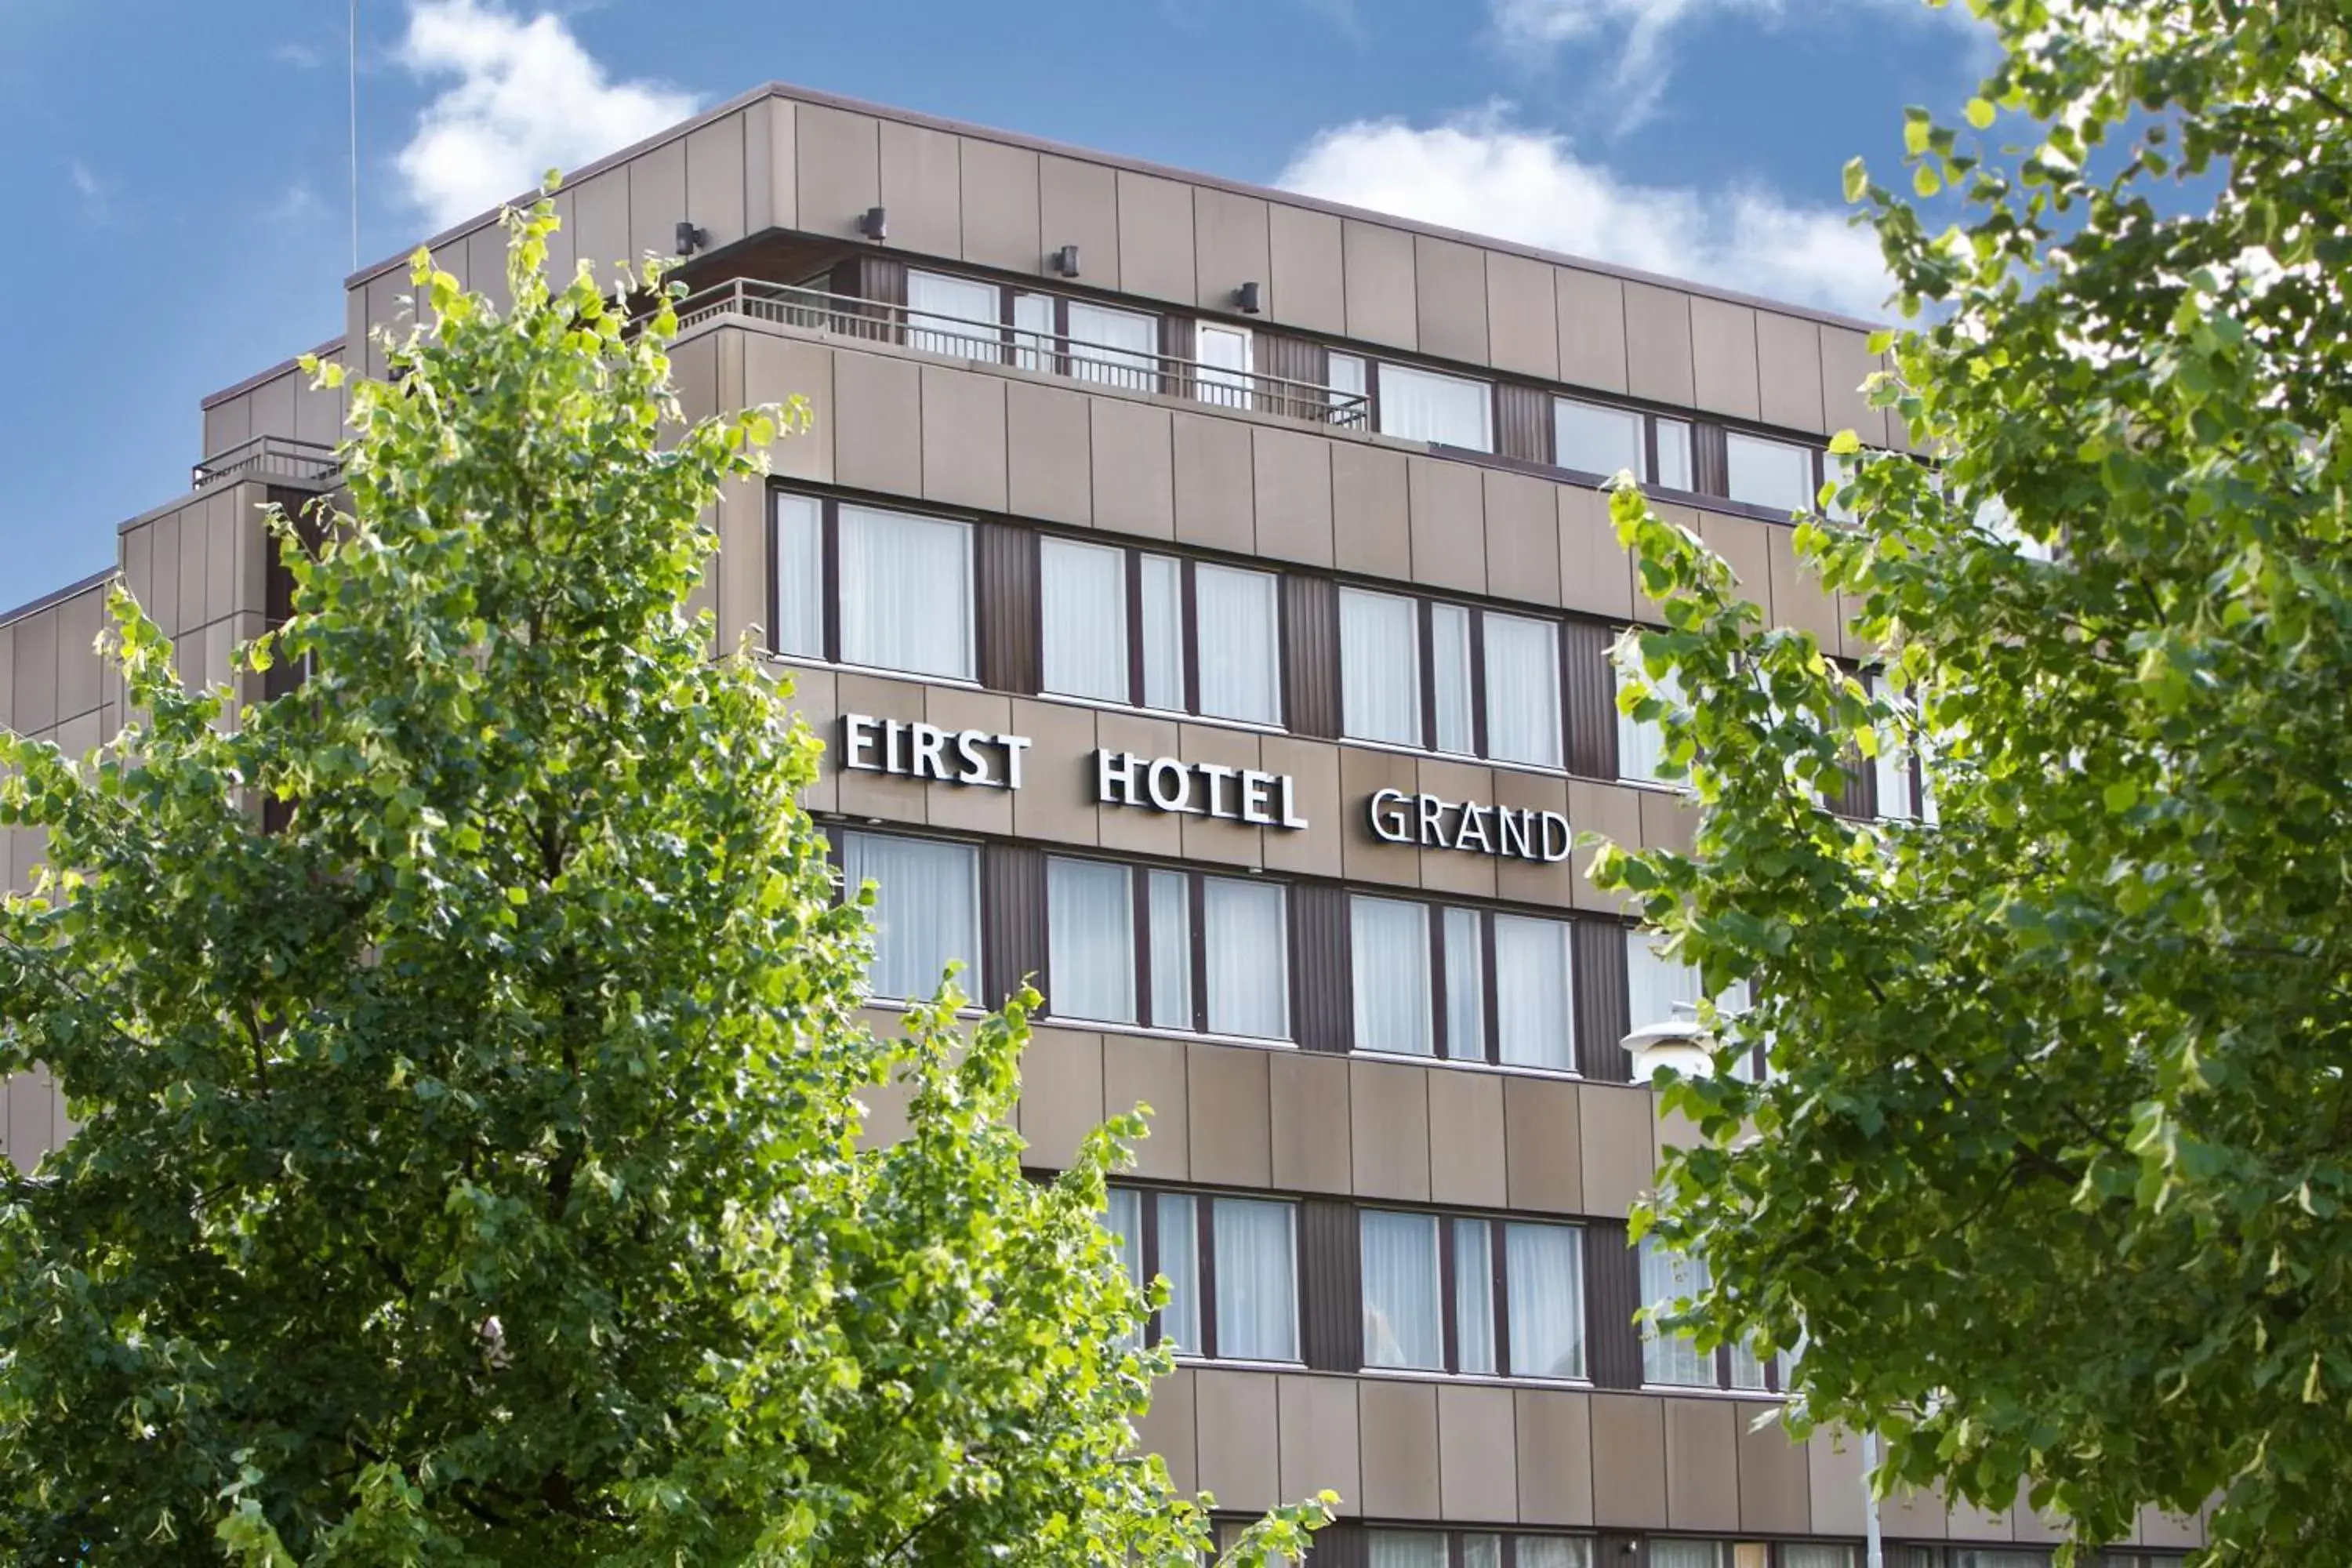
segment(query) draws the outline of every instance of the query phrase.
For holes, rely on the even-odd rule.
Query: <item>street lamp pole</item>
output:
[[[1885,1568],[1879,1507],[1871,1477],[1877,1465],[1878,1445],[1874,1431],[1866,1431],[1861,1436],[1865,1517],[1865,1568]]]

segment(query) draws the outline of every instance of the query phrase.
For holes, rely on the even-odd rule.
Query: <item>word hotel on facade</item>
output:
[[[1628,469],[1727,560],[1767,616],[1861,667],[1836,599],[1798,569],[1789,520],[1814,504],[1835,430],[1899,449],[1905,435],[1863,401],[1868,323],[815,92],[764,87],[580,172],[562,194],[553,265],[677,253],[689,297],[672,360],[689,414],[806,395],[815,427],[777,446],[773,482],[728,494],[703,589],[721,647],[756,631],[828,746],[810,799],[849,883],[878,884],[874,1014],[930,989],[950,960],[992,998],[1033,976],[1045,999],[1017,1118],[1036,1168],[1054,1170],[1104,1115],[1148,1100],[1160,1115],[1110,1212],[1129,1267],[1171,1285],[1151,1332],[1178,1353],[1139,1438],[1238,1516],[1328,1486],[1346,1500],[1313,1568],[1859,1568],[1867,1521],[1857,1445],[1827,1432],[1795,1445],[1770,1421],[1788,1368],[1774,1359],[1646,1335],[1635,1310],[1700,1279],[1706,1261],[1629,1246],[1626,1220],[1667,1136],[1621,1041],[1699,994],[1582,876],[1581,834],[1640,845],[1685,841],[1690,817],[1657,776],[1658,736],[1616,710],[1611,645],[1653,614],[1607,522],[1601,479]],[[0,618],[2,722],[79,752],[113,731],[121,700],[90,651],[106,585],[119,576],[171,636],[191,682],[229,679],[232,646],[286,613],[286,585],[257,509],[334,489],[343,394],[310,386],[289,360],[206,398],[193,490],[121,525],[117,565]],[[2024,1504],[1990,1512],[1920,1494],[1886,1504],[1881,1528],[1898,1568],[2040,1568],[2064,1531]],[[317,352],[360,375],[383,372],[368,330],[397,323],[405,267],[391,259],[346,280],[347,333]],[[28,1074],[0,1090],[6,1154],[26,1167],[71,1131],[48,1082]],[[502,237],[488,213],[430,241],[440,265],[484,290],[502,286]],[[1834,809],[1901,817],[1925,807],[1907,758],[1858,768]],[[2150,1513],[2113,1563],[2146,1568],[2200,1542],[2200,1524]],[[5,870],[21,885],[38,847],[16,836]]]

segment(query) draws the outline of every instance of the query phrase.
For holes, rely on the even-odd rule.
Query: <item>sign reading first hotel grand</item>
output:
[[[1295,780],[1287,774],[1171,757],[1149,757],[1099,747],[1087,757],[1097,805],[1202,816],[1295,833],[1310,826],[1297,809]],[[1381,788],[1365,800],[1364,822],[1371,836],[1385,842],[1542,863],[1566,861],[1573,847],[1570,823],[1560,812],[1445,800],[1435,795]],[[958,785],[1019,790],[1031,738],[977,730],[950,731],[929,723],[843,714],[841,763],[845,768]]]

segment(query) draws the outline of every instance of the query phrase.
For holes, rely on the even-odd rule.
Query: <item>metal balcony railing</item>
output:
[[[1338,427],[1361,429],[1368,426],[1369,401],[1364,395],[1253,371],[1237,370],[1138,349],[1093,342],[1005,323],[955,317],[804,288],[740,279],[693,294],[677,306],[681,331],[718,318],[733,317],[960,358],[1015,366],[1122,389],[1179,396],[1214,405],[1276,414]]]
[[[204,458],[193,467],[191,488],[198,490],[218,482],[239,479],[281,479],[312,483],[331,480],[340,469],[334,447],[265,434]]]

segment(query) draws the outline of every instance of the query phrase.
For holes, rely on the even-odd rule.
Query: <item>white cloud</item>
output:
[[[648,82],[611,81],[559,16],[544,11],[526,20],[483,0],[415,0],[398,58],[420,78],[455,78],[423,110],[415,133],[394,160],[410,195],[436,228],[448,226],[530,188],[549,167],[574,168],[690,116],[698,105],[694,97]]]
[[[1322,132],[1294,156],[1276,184],[1325,199],[1769,297],[1876,317],[1889,287],[1873,232],[1851,227],[1842,208],[1792,205],[1767,188],[1747,185],[1718,193],[1626,184],[1604,166],[1579,160],[1565,137],[1512,125],[1497,108],[1422,130],[1397,121],[1359,121]]]

